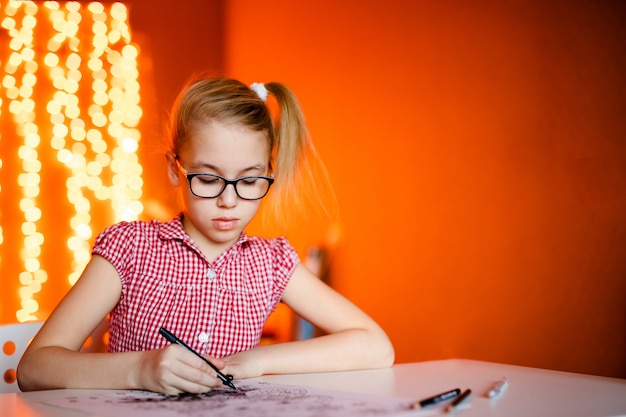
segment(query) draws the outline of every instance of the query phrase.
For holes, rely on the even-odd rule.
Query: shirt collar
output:
[[[162,224],[159,230],[158,235],[160,239],[167,240],[174,240],[172,239],[180,240],[184,242],[191,242],[191,239],[188,234],[184,230],[182,221],[183,219],[183,213],[181,212],[170,221]],[[250,239],[243,230],[238,240],[233,246],[239,246],[248,241]]]

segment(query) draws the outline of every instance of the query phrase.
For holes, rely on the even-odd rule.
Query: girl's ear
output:
[[[176,158],[172,153],[168,153],[165,155],[168,172],[168,176],[172,185],[178,187],[180,183],[179,171]]]

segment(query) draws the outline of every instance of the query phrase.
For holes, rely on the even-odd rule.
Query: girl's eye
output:
[[[206,176],[197,176],[198,180],[203,184],[208,185],[213,185],[221,182],[221,179],[217,178],[218,177]]]
[[[246,186],[255,186],[258,180],[257,178],[247,178],[240,180],[240,184],[241,183]]]

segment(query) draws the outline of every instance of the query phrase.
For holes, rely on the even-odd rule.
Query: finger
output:
[[[170,358],[166,367],[168,377],[163,376],[163,380],[167,380],[167,386],[182,391],[195,393],[208,391],[221,383],[213,369],[203,360],[187,350],[173,345],[168,353]]]
[[[225,365],[224,361],[220,359],[209,356],[200,357],[194,353],[180,346],[176,345],[170,345],[170,348],[174,350],[176,357],[190,366],[197,368],[202,369],[208,372],[209,370],[214,371],[213,366],[218,369],[222,369]]]
[[[215,386],[209,386],[202,384],[195,383],[185,379],[179,378],[172,382],[171,390],[176,394],[185,393],[200,394],[209,392],[215,388]]]
[[[219,369],[222,370],[226,365],[225,361],[219,358],[212,357],[207,355],[205,358]]]
[[[171,373],[168,377],[166,381],[163,381],[163,385],[166,391],[172,393],[188,392],[189,393],[202,393],[207,392],[221,385],[221,381],[214,375],[208,374],[195,369],[179,369],[175,373]]]

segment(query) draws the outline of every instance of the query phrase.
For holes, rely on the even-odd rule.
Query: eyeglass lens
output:
[[[225,190],[227,183],[225,179],[217,176],[206,174],[193,175],[190,182],[191,190],[196,196],[207,198],[214,198],[218,196]],[[243,199],[253,200],[262,198],[268,191],[270,186],[270,182],[267,178],[259,177],[243,177],[234,181],[235,190],[238,196]]]

